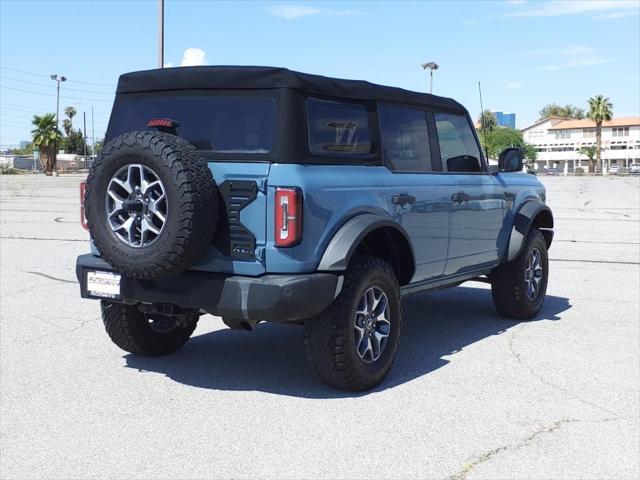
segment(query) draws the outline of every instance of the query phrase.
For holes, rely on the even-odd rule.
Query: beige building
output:
[[[576,120],[557,117],[549,117],[522,129],[523,139],[534,146],[538,152],[537,163],[537,170],[554,167],[562,172],[567,166],[567,171],[573,172],[577,166],[588,170],[588,157],[580,152],[581,147],[595,145],[595,123],[590,120]],[[612,166],[627,167],[633,163],[640,163],[640,117],[621,117],[602,124],[602,157],[608,171]]]

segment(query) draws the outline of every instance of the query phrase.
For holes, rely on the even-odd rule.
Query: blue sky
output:
[[[539,109],[548,102],[569,103],[584,107],[589,96],[601,93],[611,98],[616,116],[640,115],[640,1],[513,1],[329,2],[214,2],[166,0],[165,62],[175,65],[190,63],[282,66],[312,73],[360,79],[416,90],[428,90],[428,77],[419,64],[433,59],[441,65],[435,74],[434,93],[458,99],[476,117],[480,111],[476,81],[482,81],[485,108],[516,112],[519,128],[535,120]],[[75,127],[82,126],[82,111],[87,111],[87,127],[91,135],[90,109],[94,108],[96,138],[104,136],[118,74],[157,67],[157,1],[0,1],[0,148],[29,139],[32,113],[55,112],[55,83],[47,77],[54,72],[69,78],[62,86],[61,108],[74,103],[80,114],[75,120]]]

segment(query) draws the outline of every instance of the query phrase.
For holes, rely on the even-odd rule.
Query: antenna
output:
[[[481,110],[480,121],[480,125],[482,129],[484,142],[485,146],[485,151],[486,161],[489,162],[488,147],[486,136],[486,128],[483,116],[484,112],[482,98],[481,84],[478,80],[478,85],[480,102]]]

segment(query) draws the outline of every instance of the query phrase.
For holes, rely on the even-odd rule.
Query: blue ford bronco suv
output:
[[[230,328],[250,330],[263,321],[304,325],[304,340],[310,365],[321,379],[335,388],[358,391],[378,386],[390,369],[399,343],[402,322],[401,295],[478,280],[489,282],[497,312],[508,318],[529,319],[538,313],[544,301],[548,277],[548,250],[553,238],[553,216],[545,201],[545,190],[535,176],[522,172],[522,151],[513,147],[501,153],[498,166],[490,166],[483,154],[467,110],[455,100],[368,83],[299,73],[282,68],[205,66],[135,72],[121,75],[103,149],[88,175],[83,205],[92,241],[92,252],[76,259],[82,298],[100,299],[105,330],[117,346],[136,355],[165,355],[176,351],[189,339],[201,314],[218,315]]]

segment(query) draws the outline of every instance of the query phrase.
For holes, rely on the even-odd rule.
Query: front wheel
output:
[[[525,245],[517,258],[497,268],[492,274],[492,294],[495,307],[502,316],[522,320],[530,319],[537,315],[542,307],[546,293],[549,272],[547,246],[544,238],[540,231],[532,228],[526,239]]]
[[[305,343],[308,359],[313,369],[322,380],[335,388],[353,391],[362,391],[370,389],[381,383],[391,368],[398,346],[401,327],[401,307],[399,286],[394,272],[388,263],[378,258],[365,256],[353,259],[346,273],[342,290],[332,305],[319,315],[305,322]]]
[[[186,321],[177,322],[176,317],[160,315],[148,315],[138,310],[137,305],[126,305],[105,301],[101,301],[103,323],[107,333],[112,341],[121,349],[131,353],[146,356],[159,356],[173,353],[182,347],[187,341],[195,329],[198,318],[198,312],[191,313],[187,316]]]

